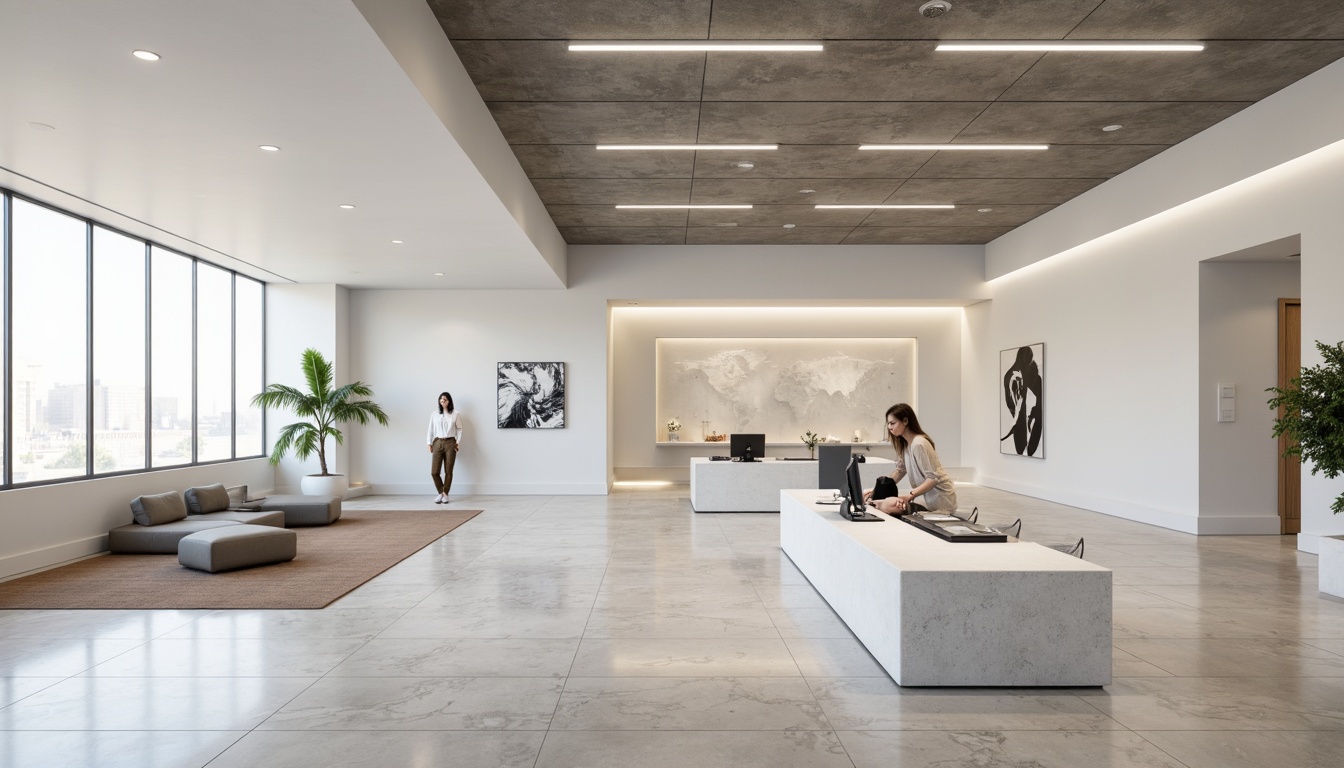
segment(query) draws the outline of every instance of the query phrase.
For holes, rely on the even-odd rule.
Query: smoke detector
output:
[[[952,5],[944,0],[930,0],[919,7],[918,12],[925,18],[938,18],[951,10]]]

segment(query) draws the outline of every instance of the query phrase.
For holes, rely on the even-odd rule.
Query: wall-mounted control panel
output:
[[[1234,422],[1236,418],[1236,385],[1231,383],[1218,383],[1216,397],[1218,422]]]

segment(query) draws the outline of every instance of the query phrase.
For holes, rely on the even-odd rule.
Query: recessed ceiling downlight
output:
[[[984,213],[985,213],[993,211],[993,208],[980,208],[977,212]]]
[[[403,244],[404,241],[400,240],[395,240],[395,239],[390,242],[393,244]]]
[[[749,170],[754,169],[755,165],[754,163],[747,161],[741,161],[733,163],[734,167],[744,170]]]
[[[1107,132],[1112,132],[1120,130],[1124,128],[1124,125],[1120,124],[1114,124],[1105,126],[1100,130]]]
[[[436,272],[432,274],[437,277],[441,277],[445,276],[445,273],[441,272]]]
[[[273,145],[260,145],[259,149],[269,152],[276,152],[280,151],[280,147]]]
[[[132,55],[139,59],[146,61],[159,61],[162,57],[158,54],[148,50],[133,50]]]
[[[796,228],[796,224],[789,223],[787,224],[781,225],[786,229],[791,229]]]
[[[353,209],[357,206],[350,204],[339,204],[339,208],[348,210]]]
[[[944,0],[930,0],[919,7],[918,11],[921,16],[931,19],[940,17],[951,10],[952,5]]]

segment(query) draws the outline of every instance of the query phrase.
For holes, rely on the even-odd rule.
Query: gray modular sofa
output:
[[[209,529],[244,524],[284,527],[284,513],[280,511],[244,510],[231,509],[228,494],[222,485],[189,489],[187,497],[175,491],[138,497],[130,503],[135,522],[110,530],[109,547],[112,553],[177,554],[179,541],[188,535]]]

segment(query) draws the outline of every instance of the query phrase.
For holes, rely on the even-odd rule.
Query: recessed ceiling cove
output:
[[[575,244],[984,244],[1344,56],[1344,4],[1336,0],[1300,0],[1287,15],[1260,0],[1216,0],[1158,3],[1147,0],[958,0],[941,16],[925,18],[914,0],[427,0],[567,242]],[[1206,44],[1199,52],[938,52],[936,41],[1194,41]],[[638,41],[781,41],[822,43],[822,51],[577,52],[569,42]],[[857,151],[861,144],[1046,144],[1046,151]],[[597,144],[778,144],[775,150],[596,151]],[[951,209],[816,209],[818,204],[953,204]],[[616,208],[617,205],[752,205],[750,210]]]

